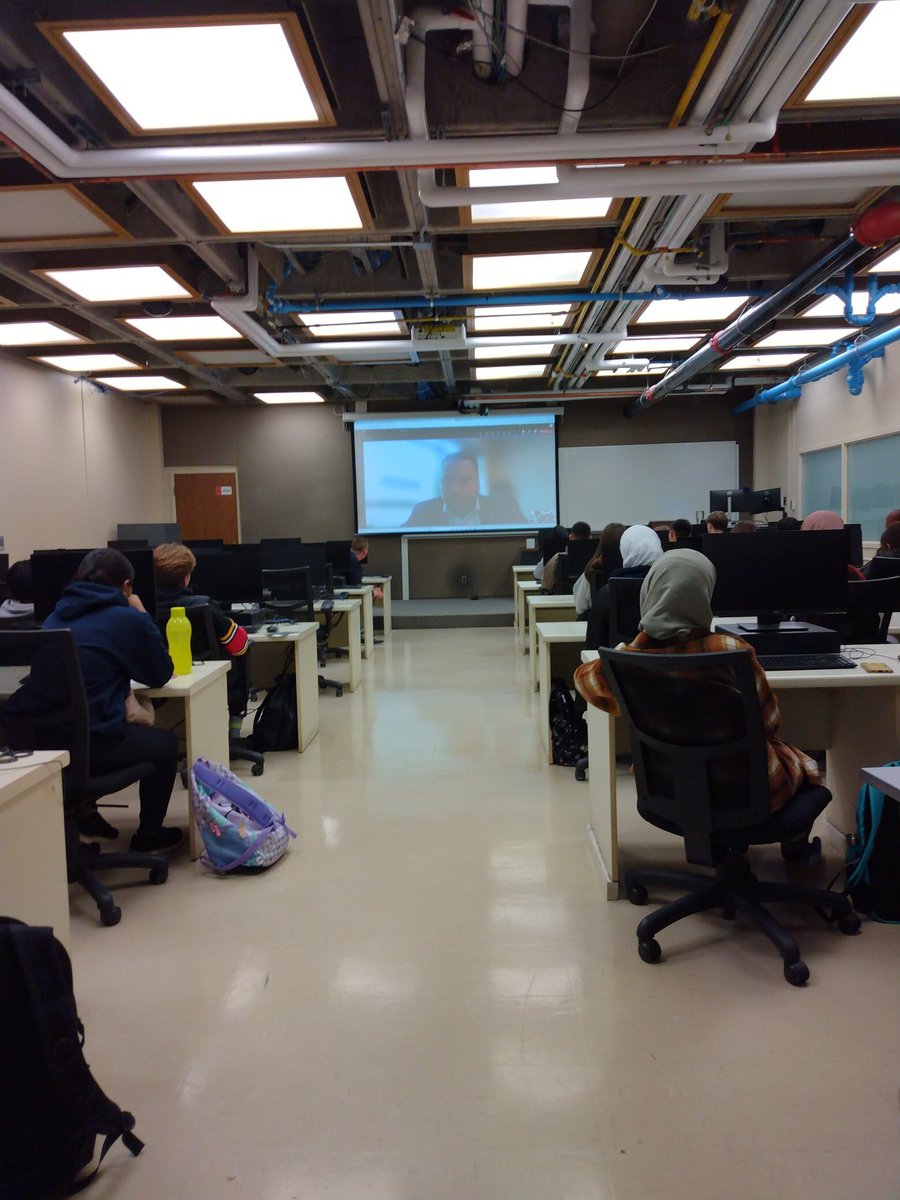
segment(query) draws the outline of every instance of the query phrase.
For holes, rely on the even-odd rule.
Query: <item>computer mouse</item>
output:
[[[276,624],[271,624],[266,627],[266,632],[271,635],[274,635],[280,632],[280,627]]]

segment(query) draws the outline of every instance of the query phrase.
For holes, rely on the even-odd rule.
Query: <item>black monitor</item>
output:
[[[849,538],[844,529],[823,531],[780,531],[777,537],[740,537],[704,536],[703,552],[715,565],[717,576],[712,602],[713,613],[718,616],[757,616],[757,627],[777,626],[782,614],[800,614],[841,611],[847,607],[847,571]]]
[[[223,549],[225,544],[223,539],[191,539],[183,543],[192,550],[196,548],[205,549],[214,548]]]
[[[718,511],[727,512],[729,507],[729,503],[730,489],[722,489],[720,490],[711,490],[709,494],[709,503],[708,512],[714,512]]]
[[[862,567],[864,560],[862,530],[861,524],[857,523],[847,523],[844,527],[848,534],[849,538],[849,561],[853,566]]]
[[[752,498],[754,494],[750,488],[733,489],[729,494],[729,512],[734,513],[751,512]]]
[[[326,561],[339,570],[345,567],[350,557],[351,551],[351,539],[344,540],[330,540],[325,542]],[[367,556],[361,561],[366,561]]]
[[[311,577],[314,588],[319,589],[333,590],[333,575],[332,568],[327,556],[327,543],[323,542],[315,543],[307,542],[301,544],[295,552],[295,561],[293,565],[306,567],[310,569]]]
[[[37,550],[31,556],[35,622],[42,623],[55,607],[64,589],[72,580],[81,562],[92,548],[77,549]],[[152,551],[148,546],[127,551],[125,555],[134,567],[133,591],[139,596],[147,612],[155,619],[156,609],[156,592]]]
[[[0,553],[0,585],[5,585],[5,581],[9,570],[9,557],[8,553]]]
[[[243,603],[259,603],[262,599],[262,559],[260,545],[252,544],[230,544],[219,549],[199,547],[194,550],[197,563],[192,574],[191,586],[199,594],[205,595],[225,606]]]
[[[589,538],[568,541],[566,546],[567,574],[569,579],[575,580],[583,573],[588,563],[594,556],[599,545],[599,539]]]
[[[546,565],[556,554],[567,550],[569,545],[568,536],[563,536],[548,534],[542,539],[542,560]]]
[[[692,535],[685,537],[681,537],[674,541],[666,541],[663,545],[663,550],[666,552],[677,549],[690,549],[702,553],[704,537],[708,536],[705,532],[702,534]]]
[[[263,603],[268,610],[278,615],[289,616],[297,620],[315,622],[315,617],[313,586],[309,567],[293,567],[280,569],[262,569]]]
[[[780,487],[776,487],[757,491],[750,492],[748,497],[747,506],[742,510],[754,515],[783,510],[781,492]]]
[[[298,557],[298,552],[302,543],[300,537],[290,538],[260,538],[260,544],[262,555],[262,564],[264,569],[282,569],[302,565]]]
[[[146,539],[113,539],[107,541],[107,547],[116,549],[122,552],[126,552],[130,550],[146,548],[150,545]]]
[[[182,542],[180,527],[177,522],[157,522],[153,523],[118,523],[117,528],[117,540],[145,540],[151,547],[162,544]]]

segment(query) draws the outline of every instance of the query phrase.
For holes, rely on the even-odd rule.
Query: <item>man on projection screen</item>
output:
[[[507,524],[525,524],[525,517],[513,496],[489,496],[480,494],[479,468],[476,456],[469,451],[461,450],[450,454],[442,461],[441,484],[441,495],[418,503],[414,507],[404,526],[432,527],[437,526],[469,526]]]

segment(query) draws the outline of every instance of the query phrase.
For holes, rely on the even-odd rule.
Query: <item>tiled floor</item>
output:
[[[322,697],[322,732],[306,753],[269,755],[260,790],[286,813],[299,835],[287,858],[263,876],[219,879],[179,856],[165,888],[129,884],[118,889],[123,923],[104,930],[84,898],[73,902],[74,966],[90,1061],[104,1089],[136,1114],[146,1149],[137,1161],[117,1146],[91,1193],[98,1200],[566,1200],[892,1200],[899,1194],[898,1081],[900,966],[897,929],[867,924],[854,940],[813,926],[800,939],[813,979],[802,991],[783,982],[779,960],[757,933],[697,917],[662,936],[666,961],[652,968],[639,961],[634,944],[635,909],[605,902],[585,845],[586,786],[543,762],[536,733],[536,701],[509,629],[397,631],[367,665],[357,693]],[[634,818],[625,820],[623,843],[631,855],[678,859],[678,847]]]

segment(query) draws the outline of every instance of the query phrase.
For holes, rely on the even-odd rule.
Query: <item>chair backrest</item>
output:
[[[296,615],[298,620],[316,621],[310,569],[306,567],[293,567],[280,569],[262,569],[263,592],[268,594],[268,598],[263,600],[267,608]]]
[[[862,580],[850,580],[847,585],[848,621],[847,632],[851,640],[887,642],[890,624],[894,611],[900,609],[900,568],[892,577]],[[899,569],[900,560],[893,560]]]
[[[3,739],[16,749],[67,750],[71,759],[66,772],[67,786],[82,789],[86,785],[89,774],[89,712],[76,643],[70,629],[27,631],[0,631],[0,667],[3,679],[21,684],[14,691],[5,683],[1,690],[12,692],[5,701],[0,701],[0,729]]]
[[[867,579],[873,580],[897,576],[900,572],[900,557],[893,557],[889,555],[877,555],[866,565],[865,572]]]
[[[713,842],[716,833],[760,824],[769,818],[767,746],[750,654],[744,651],[686,655],[599,649],[603,671],[629,729],[640,813],[650,822],[683,836],[688,862],[712,866],[720,856]]]
[[[614,577],[608,581],[609,595],[609,624],[610,646],[616,646],[622,642],[629,643],[634,640],[639,630],[640,614],[640,593],[643,582],[643,578]]]

